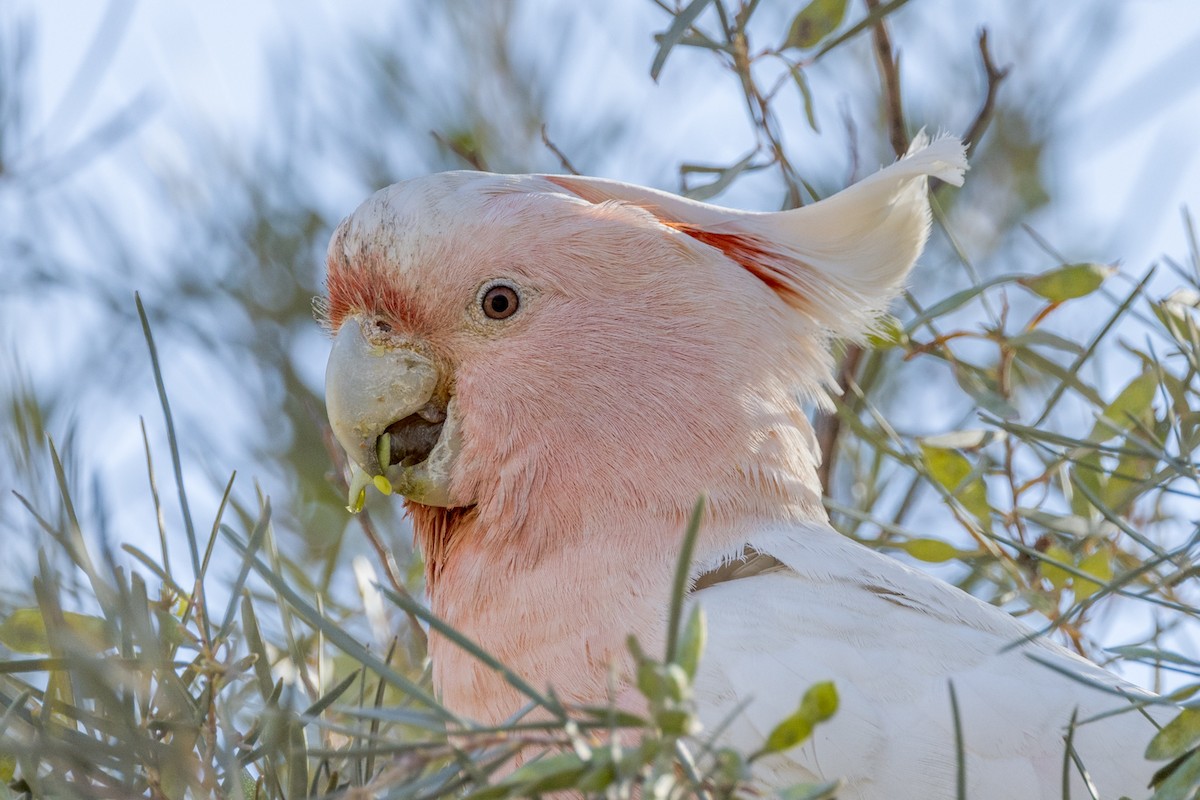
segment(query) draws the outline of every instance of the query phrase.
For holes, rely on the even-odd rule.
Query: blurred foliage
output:
[[[134,172],[126,162],[155,106],[140,94],[89,131],[77,122],[129,20],[118,3],[108,11],[59,110],[42,115],[31,69],[38,41],[33,23],[0,11],[0,244],[8,287],[0,298],[4,335],[44,339],[1,355],[4,441],[0,533],[14,548],[0,593],[0,796],[293,797],[363,791],[390,797],[519,797],[570,787],[608,796],[741,797],[754,759],[797,743],[837,709],[836,689],[818,684],[755,754],[723,750],[695,728],[688,685],[703,641],[703,620],[681,614],[666,658],[638,652],[638,684],[652,712],[643,720],[600,709],[569,709],[509,676],[530,701],[529,714],[504,729],[471,729],[430,697],[422,626],[439,625],[420,604],[420,563],[401,536],[393,505],[374,499],[360,520],[347,521],[338,459],[324,430],[319,367],[325,359],[309,303],[321,291],[323,248],[337,219],[373,190],[407,176],[451,167],[535,171],[614,164],[655,177],[654,166],[613,160],[638,142],[625,108],[601,106],[579,119],[565,77],[581,42],[596,36],[579,12],[515,3],[408,3],[389,29],[359,34],[354,47],[311,63],[278,49],[263,127],[238,143],[196,133],[181,160]],[[770,205],[795,206],[819,197],[902,151],[919,123],[961,126],[974,151],[966,189],[933,189],[938,228],[904,308],[865,346],[843,345],[837,413],[817,422],[826,450],[828,504],[837,527],[861,542],[932,566],[962,587],[1020,614],[1093,659],[1138,662],[1181,702],[1200,686],[1196,639],[1197,449],[1200,442],[1200,248],[1157,266],[1179,289],[1160,295],[1149,273],[1063,256],[1030,225],[1055,194],[1043,175],[1063,75],[1010,76],[984,36],[944,55],[921,38],[923,1],[782,3],[695,0],[659,6],[658,31],[641,79],[725,83],[747,134],[728,163],[706,151],[671,152],[682,192],[702,199],[748,187]],[[1200,783],[1200,721],[1187,709],[1150,744],[1148,755],[1166,764],[1155,798],[1191,797]],[[104,192],[106,152],[125,155],[121,191],[137,199],[127,209]],[[901,75],[899,42],[937,65],[938,84]],[[141,443],[111,425],[159,402],[168,424],[143,423]],[[131,459],[148,466],[150,491],[128,489],[132,477],[108,470]],[[834,142],[843,160],[800,159],[798,142]],[[506,775],[497,771],[520,746],[552,753]],[[996,19],[1011,43],[1036,40],[1015,13]],[[1114,617],[1145,633],[1111,649]],[[564,32],[532,56],[525,53],[531,30]],[[836,785],[795,787],[787,798],[834,797]],[[1080,24],[1078,47],[1103,48],[1101,35]],[[153,525],[127,509],[150,502]],[[260,485],[229,474],[245,462]],[[103,458],[123,443],[137,459]]]

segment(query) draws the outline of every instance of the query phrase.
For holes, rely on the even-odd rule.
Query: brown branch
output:
[[[885,20],[882,16],[873,25],[873,38],[874,50],[882,86],[884,104],[890,142],[896,157],[903,156],[908,147],[908,138],[905,130],[899,74],[899,57],[893,50]],[[879,0],[865,0],[870,13],[877,13],[879,8]]]
[[[978,45],[986,79],[986,89],[983,103],[974,120],[963,137],[968,147],[968,157],[972,154],[992,118],[999,87],[1010,71],[1011,64],[997,69],[992,59],[988,46],[988,32],[985,27],[979,34]]]
[[[823,494],[828,496],[831,488],[830,484],[834,469],[837,443],[841,432],[841,420],[836,412],[820,415],[816,423],[816,434],[818,445],[818,450],[822,457],[818,468],[818,472]],[[845,398],[847,389],[853,381],[865,350],[859,345],[849,345],[839,367],[837,385]]]
[[[905,127],[899,71],[899,60],[893,48],[884,16],[880,15],[872,26],[874,51],[880,76],[882,94],[890,144],[897,158],[907,153],[909,143]],[[825,414],[818,420],[816,428],[822,459],[818,472],[824,494],[830,494],[830,482],[834,469],[837,445],[841,430],[841,419],[835,414]],[[849,344],[839,369],[837,384],[843,394],[855,376],[865,351],[861,345]],[[879,0],[865,0],[870,15],[881,14]]]
[[[545,146],[558,157],[563,168],[573,175],[581,175],[582,173],[578,171],[566,155],[552,142],[548,136],[546,124],[543,123],[540,130],[541,134],[541,138]]]

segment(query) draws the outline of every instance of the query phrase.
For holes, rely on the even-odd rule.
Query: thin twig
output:
[[[966,142],[968,157],[972,154],[992,118],[999,87],[1010,71],[1011,64],[997,69],[992,59],[988,46],[988,32],[986,28],[980,31],[978,42],[982,64],[985,70],[986,86],[984,101],[974,120],[962,138]]]
[[[430,131],[435,140],[460,158],[472,168],[478,171],[486,172],[490,171],[481,153],[477,150],[469,150],[461,145],[446,138],[436,131]]]
[[[835,412],[823,414],[817,421],[816,432],[819,450],[822,456],[818,471],[823,493],[829,496],[831,487],[830,483],[833,475],[837,444],[841,430],[841,417]],[[837,377],[837,385],[841,391],[842,397],[848,397],[846,390],[854,379],[865,350],[860,345],[849,345],[841,362]],[[853,399],[846,401],[853,403]]]
[[[875,55],[880,76],[890,143],[896,156],[903,156],[908,148],[908,138],[905,130],[899,74],[899,63],[898,56],[893,49],[884,17],[880,17],[874,24],[872,31]],[[879,0],[865,0],[871,14],[878,13]]]
[[[904,122],[898,60],[892,46],[879,0],[866,0],[869,15],[879,15],[872,27],[875,55],[879,71],[890,142],[897,157],[903,156],[908,148],[908,139]],[[835,412],[821,416],[817,423],[817,437],[822,457],[818,472],[823,492],[828,495],[834,469],[837,445],[841,430],[841,419]],[[856,376],[865,350],[859,344],[849,344],[839,367],[837,385],[843,394]]]
[[[541,134],[541,138],[545,146],[558,157],[563,168],[573,175],[580,175],[582,174],[573,164],[569,159],[550,139],[547,132],[547,126],[543,123],[540,130]]]

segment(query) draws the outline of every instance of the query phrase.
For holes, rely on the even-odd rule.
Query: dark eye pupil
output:
[[[518,309],[520,302],[519,296],[513,288],[503,285],[499,285],[489,289],[483,297],[482,306],[485,315],[493,319],[502,320],[512,316]]]

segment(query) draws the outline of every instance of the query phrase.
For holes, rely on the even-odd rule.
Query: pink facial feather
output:
[[[422,341],[452,373],[464,444],[452,478],[453,496],[470,499],[463,508],[440,509],[408,504],[425,567],[432,610],[539,687],[552,686],[567,703],[604,703],[611,669],[626,680],[625,637],[632,632],[648,650],[660,645],[671,572],[688,513],[701,493],[708,497],[698,567],[739,555],[749,530],[766,523],[824,520],[815,468],[819,455],[797,395],[820,399],[830,379],[829,335],[859,335],[901,284],[928,232],[923,176],[962,177],[962,145],[943,139],[851,189],[860,195],[850,210],[836,198],[784,215],[755,215],[699,204],[638,187],[587,178],[446,173],[391,186],[367,201],[339,229],[330,247],[327,320],[334,330],[351,314],[365,315]],[[450,709],[481,722],[498,723],[523,705],[514,689],[440,636],[430,641],[436,686]],[[522,288],[522,309],[507,325],[492,325],[471,317],[480,287],[500,277]],[[894,253],[882,252],[875,231],[898,240]]]

